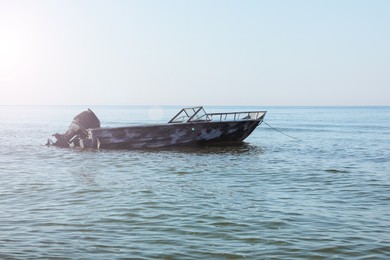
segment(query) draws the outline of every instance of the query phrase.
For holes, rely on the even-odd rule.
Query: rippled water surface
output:
[[[227,147],[205,147],[185,149],[122,151],[63,149],[44,146],[48,137],[55,132],[65,132],[73,117],[87,107],[18,107],[2,106],[0,113],[0,258],[48,258],[75,259],[79,258],[196,259],[390,259],[390,107],[323,108],[255,107],[206,107],[208,111],[268,110],[265,122],[285,133],[302,140],[298,141],[278,133],[263,123],[242,145]],[[147,107],[91,107],[100,119],[103,126],[121,126],[129,124],[167,122],[180,108],[168,107],[153,109]]]

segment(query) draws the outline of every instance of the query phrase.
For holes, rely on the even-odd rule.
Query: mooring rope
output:
[[[281,131],[273,127],[264,121],[262,122],[272,129],[286,136],[299,141],[303,141],[302,140],[295,137],[289,135],[285,133],[284,133]]]

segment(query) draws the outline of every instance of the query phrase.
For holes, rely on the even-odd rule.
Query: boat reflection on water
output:
[[[143,149],[142,151],[147,152],[145,153],[152,152],[160,152],[185,153],[197,155],[197,154],[202,155],[238,155],[242,154],[261,155],[265,153],[265,151],[262,147],[254,145],[244,142],[240,142],[238,143],[231,143],[225,144],[221,143],[201,144],[194,146],[170,146],[166,147],[154,148]]]

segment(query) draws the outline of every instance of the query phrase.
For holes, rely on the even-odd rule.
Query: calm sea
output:
[[[206,107],[206,111],[269,110],[264,122],[302,141],[292,139],[263,124],[241,146],[151,151],[121,151],[64,149],[44,146],[48,137],[57,132],[65,132],[74,116],[88,107],[79,106],[0,106],[0,259],[35,259],[39,258],[80,259],[290,259],[390,259],[390,107]],[[178,111],[178,107],[92,107],[104,126],[121,126],[137,123],[167,122]]]

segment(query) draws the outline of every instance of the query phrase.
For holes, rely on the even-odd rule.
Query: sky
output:
[[[91,0],[41,1],[0,0],[0,105],[180,105],[189,106],[193,105],[308,106],[390,106],[390,0],[270,0],[266,1],[258,0],[149,0],[107,1]]]

